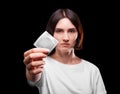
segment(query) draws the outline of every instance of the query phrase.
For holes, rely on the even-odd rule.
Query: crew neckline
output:
[[[84,61],[82,58],[79,63],[76,64],[64,64],[64,63],[62,63],[49,56],[47,56],[46,59],[50,60],[51,62],[48,63],[53,63],[53,64],[56,64],[57,66],[60,66],[61,68],[65,68],[65,69],[77,69],[77,68],[83,67]],[[52,62],[53,61],[53,62]]]

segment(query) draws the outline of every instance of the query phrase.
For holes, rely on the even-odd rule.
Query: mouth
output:
[[[71,44],[67,43],[62,43],[60,44],[64,47],[67,47]]]

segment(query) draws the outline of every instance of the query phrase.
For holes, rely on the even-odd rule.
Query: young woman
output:
[[[83,36],[83,30],[82,25],[78,16],[76,13],[69,9],[57,9],[51,16],[46,27],[46,31],[47,31],[55,38],[59,41],[59,42],[53,51],[48,55],[49,51],[48,49],[42,48],[33,48],[25,52],[24,53],[24,63],[26,66],[26,77],[28,81],[30,84],[35,86],[39,89],[39,93],[42,94],[106,94],[106,90],[103,81],[102,77],[99,70],[97,66],[96,66],[92,63],[88,61],[78,57],[75,53],[75,50],[79,50],[82,48]]]

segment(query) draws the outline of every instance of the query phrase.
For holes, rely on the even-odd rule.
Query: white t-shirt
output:
[[[33,84],[39,89],[40,94],[106,94],[106,90],[99,70],[95,65],[83,59],[81,61],[79,64],[70,65],[61,63],[48,56],[48,57],[44,59],[46,63],[44,67],[44,70],[42,74],[42,78],[37,82]]]

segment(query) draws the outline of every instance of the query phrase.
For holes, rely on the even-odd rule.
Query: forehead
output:
[[[57,24],[56,23],[56,28],[75,28],[75,27],[72,23],[68,18],[64,18],[60,20],[59,20]]]

